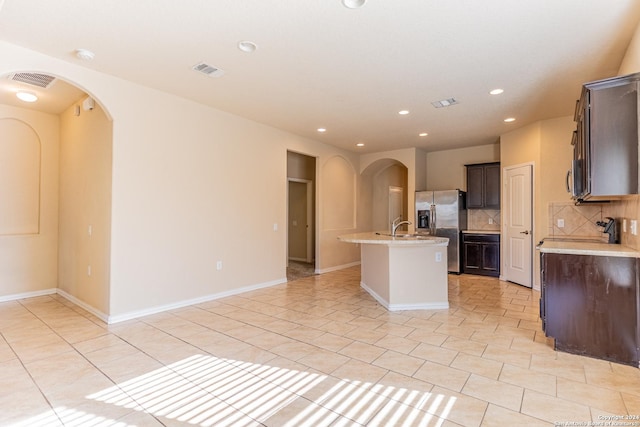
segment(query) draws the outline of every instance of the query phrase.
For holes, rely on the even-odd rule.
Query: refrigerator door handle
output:
[[[430,234],[435,235],[436,233],[436,207],[433,203],[430,207]]]

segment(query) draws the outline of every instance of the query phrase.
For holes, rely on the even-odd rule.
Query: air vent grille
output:
[[[203,62],[199,63],[191,68],[196,71],[204,74],[210,77],[219,77],[223,75],[224,71],[220,69],[210,65]]]
[[[431,104],[436,108],[450,107],[451,106],[459,103],[456,99],[452,98],[447,98],[449,99],[439,100],[441,101],[432,102]]]
[[[43,88],[48,88],[55,82],[55,77],[44,74],[32,73],[16,73],[10,76],[10,80],[17,81],[25,83]]]

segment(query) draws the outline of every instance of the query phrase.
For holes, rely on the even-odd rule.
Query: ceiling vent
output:
[[[219,77],[223,75],[224,71],[220,69],[207,64],[203,62],[199,63],[191,68],[196,71],[204,74],[210,77]]]
[[[456,99],[452,98],[442,100],[430,103],[436,108],[439,108],[448,107],[459,103]]]
[[[9,76],[10,80],[24,83],[43,88],[48,88],[52,86],[56,78],[45,74],[31,73],[16,73]]]

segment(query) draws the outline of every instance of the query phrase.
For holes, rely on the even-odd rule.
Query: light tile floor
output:
[[[608,417],[640,416],[640,369],[557,352],[542,334],[538,317],[538,293],[513,284],[478,276],[450,276],[450,310],[387,312],[359,287],[359,267],[300,279],[269,288],[109,326],[57,295],[0,303],[0,425],[31,426],[293,426],[548,426],[563,422],[604,425]],[[640,425],[640,420],[618,419],[633,425]]]

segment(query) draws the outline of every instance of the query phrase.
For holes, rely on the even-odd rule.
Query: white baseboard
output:
[[[389,311],[421,310],[441,310],[450,308],[448,302],[444,303],[435,303],[413,304],[391,304],[379,295],[369,287],[362,281],[360,284],[362,288],[366,291],[375,299]]]
[[[313,272],[316,274],[321,274],[330,272],[344,269],[359,265],[362,263],[358,261],[356,262],[350,263],[332,267],[330,267],[323,269],[317,269]]]
[[[107,323],[109,323],[108,320],[109,316],[90,305],[70,294],[63,290],[58,288],[57,290],[57,294],[68,300],[74,304],[80,307]]]
[[[38,291],[28,292],[4,296],[0,296],[0,302],[5,302],[18,300],[27,298],[31,298],[41,296],[56,294],[57,290],[56,288],[47,289]]]
[[[271,287],[288,282],[286,278],[282,278],[271,281],[219,293],[173,303],[130,312],[112,316],[108,316],[107,323],[112,324],[150,315],[166,311],[206,302],[251,291]]]
[[[57,294],[94,315],[103,321],[108,324],[112,324],[121,322],[186,306],[193,305],[218,299],[260,289],[267,288],[288,282],[286,278],[282,278],[271,281],[228,291],[173,303],[149,308],[113,316],[104,313],[92,306],[61,289],[57,288],[53,288],[39,291],[29,292],[4,296],[0,296],[0,302],[4,302],[36,297],[40,296]]]

